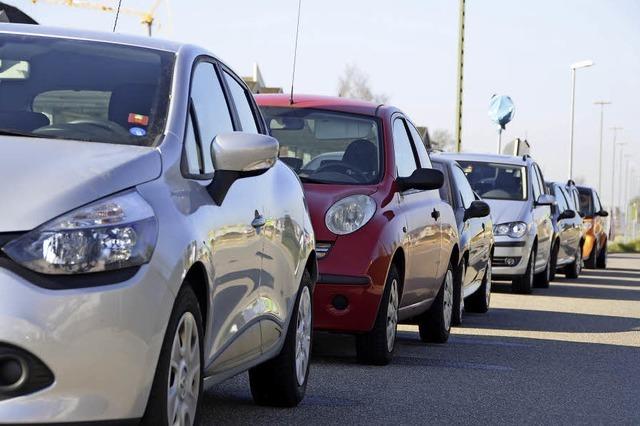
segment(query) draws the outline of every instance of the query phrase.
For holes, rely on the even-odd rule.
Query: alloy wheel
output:
[[[491,293],[492,277],[492,266],[491,259],[489,259],[485,276],[485,291],[486,305],[489,306],[490,302]]]
[[[536,253],[532,252],[530,256],[530,263],[529,267],[530,269],[529,279],[530,283],[529,288],[533,287],[534,282],[535,270],[535,261]]]
[[[387,310],[387,327],[386,325],[387,348],[388,352],[392,352],[395,344],[396,332],[398,320],[398,308],[399,304],[398,283],[395,278],[391,283],[389,299]]]
[[[167,406],[168,424],[175,426],[190,426],[194,424],[196,411],[199,398],[201,369],[200,364],[200,346],[198,329],[195,317],[189,312],[185,312],[179,322],[173,341],[171,355],[167,393]]]
[[[299,387],[305,383],[310,356],[311,338],[312,328],[311,321],[312,316],[311,307],[311,298],[309,289],[306,285],[302,290],[298,306],[296,336],[296,350],[295,354],[296,368],[296,376]]]
[[[448,270],[446,275],[444,284],[443,305],[443,316],[444,314],[443,322],[446,330],[449,330],[451,324],[453,305],[453,276],[451,270]]]

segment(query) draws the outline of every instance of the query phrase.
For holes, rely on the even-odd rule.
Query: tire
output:
[[[492,269],[491,258],[489,258],[489,262],[486,269],[484,278],[480,287],[477,291],[467,298],[465,302],[465,310],[470,312],[479,313],[485,313],[489,310],[491,293],[492,275],[491,267]]]
[[[451,263],[450,262],[444,278],[444,279],[437,296],[429,310],[420,318],[419,325],[419,331],[420,337],[423,342],[444,343],[448,340],[450,333],[453,302],[454,275]]]
[[[189,425],[198,424],[199,409],[203,386],[203,376],[202,372],[203,358],[203,336],[202,317],[198,301],[190,285],[184,285],[177,296],[164,339],[152,387],[144,416],[141,424],[146,426]],[[175,392],[174,403],[170,402],[170,394]],[[182,418],[178,418],[181,413]]]
[[[454,326],[460,326],[462,323],[463,312],[465,307],[465,300],[463,297],[463,290],[464,280],[465,274],[467,269],[465,260],[463,259],[458,269],[455,279],[454,286],[451,325]]]
[[[596,269],[597,267],[597,259],[599,251],[596,245],[592,249],[591,255],[586,259],[584,261],[584,265],[586,269]]]
[[[554,244],[549,261],[551,263],[549,273],[549,281],[551,282],[555,280],[557,269],[557,265],[559,250],[559,244],[561,243],[557,240]]]
[[[597,258],[596,265],[597,269],[607,269],[608,251],[606,241],[604,246],[601,250]]]
[[[541,273],[535,274],[534,281],[534,287],[539,288],[549,288],[551,272],[551,268],[556,266],[551,264],[552,260],[552,252],[550,252],[545,268]]]
[[[582,249],[583,248],[579,247],[576,254],[574,261],[568,265],[564,267],[564,273],[566,278],[571,279],[577,279],[581,273],[582,265]]]
[[[356,351],[358,361],[364,364],[381,365],[385,365],[389,364],[393,357],[397,332],[398,314],[399,302],[400,276],[395,265],[392,265],[389,272],[373,329],[369,333],[356,336]]]
[[[534,273],[536,253],[535,247],[530,254],[527,269],[524,275],[513,279],[512,282],[512,292],[520,294],[530,294],[532,290],[534,278]]]
[[[302,279],[282,350],[276,357],[250,369],[249,376],[251,391],[254,401],[260,405],[280,407],[293,407],[298,405],[305,396],[308,381],[312,342],[312,289],[313,283],[309,271],[305,270]]]

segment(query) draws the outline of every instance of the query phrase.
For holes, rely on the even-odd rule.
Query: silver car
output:
[[[555,198],[546,193],[545,182],[540,168],[532,158],[526,155],[522,157],[484,154],[463,154],[442,154],[455,158],[462,167],[474,191],[490,205],[494,225],[495,249],[492,264],[493,279],[511,279],[513,292],[530,293],[533,287],[548,287],[551,275],[550,258],[554,233],[551,215],[551,207],[555,202]]]
[[[3,24],[0,28],[0,242],[0,423],[27,423],[143,420],[148,425],[190,425],[197,422],[198,404],[203,388],[249,369],[251,390],[256,403],[283,406],[295,406],[303,397],[307,383],[311,342],[312,287],[317,273],[313,233],[300,181],[289,168],[277,160],[278,142],[269,136],[263,120],[244,82],[212,54],[197,47],[150,39]]]

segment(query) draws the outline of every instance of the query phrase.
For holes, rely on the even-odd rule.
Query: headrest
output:
[[[376,146],[370,141],[363,139],[357,139],[350,143],[345,151],[342,160],[342,162],[351,164],[360,170],[366,172],[373,172],[378,170],[378,155]]]

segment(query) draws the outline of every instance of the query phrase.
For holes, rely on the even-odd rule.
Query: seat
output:
[[[520,179],[506,172],[501,172],[496,180],[496,189],[501,189],[509,194],[513,197],[521,197],[521,183]]]
[[[350,143],[347,147],[342,158],[342,162],[352,166],[362,172],[375,174],[378,170],[378,148],[371,142],[364,139],[357,139]]]
[[[21,130],[19,131],[30,132],[41,127],[47,126],[51,124],[49,118],[45,115],[39,112],[23,111],[0,111],[0,127],[6,129]]]
[[[136,84],[132,83],[119,86],[112,91],[109,106],[108,116],[109,120],[118,124],[127,130],[133,127],[139,126],[139,124],[129,122],[129,115],[134,114],[146,116],[148,117],[151,113],[151,108],[156,92],[156,86],[149,84]]]

